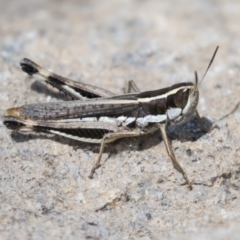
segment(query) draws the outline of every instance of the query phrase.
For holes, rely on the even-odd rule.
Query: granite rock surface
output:
[[[0,239],[181,239],[239,239],[240,209],[240,96],[240,41],[239,20],[240,2],[236,0],[170,1],[123,0],[81,1],[18,0],[13,1],[1,0],[0,5],[0,186]],[[220,49],[212,66],[200,87],[200,97],[198,109],[206,124],[217,126],[207,134],[202,132],[195,118],[181,126],[167,128],[177,158],[193,183],[192,192],[184,185],[182,176],[173,167],[167,154],[159,131],[141,138],[123,139],[108,146],[103,155],[103,165],[97,170],[93,180],[88,179],[88,174],[98,155],[99,146],[81,143],[61,137],[42,134],[23,134],[12,132],[3,125],[2,119],[5,109],[29,103],[38,103],[64,100],[64,95],[51,87],[44,84],[38,76],[30,77],[21,71],[19,63],[23,57],[30,58],[42,66],[60,75],[76,80],[100,86],[118,94],[122,93],[129,79],[133,79],[141,90],[148,90],[166,87],[179,82],[194,80],[194,73],[196,69],[201,78],[217,45]]]

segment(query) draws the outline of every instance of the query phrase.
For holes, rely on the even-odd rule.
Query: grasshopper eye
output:
[[[174,98],[174,102],[176,106],[183,109],[186,106],[190,92],[190,89],[182,89],[180,90],[175,94]]]

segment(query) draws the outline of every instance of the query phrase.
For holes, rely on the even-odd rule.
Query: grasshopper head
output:
[[[196,80],[195,84],[190,84],[183,89],[180,89],[174,96],[174,102],[176,106],[176,109],[179,109],[180,113],[181,112],[179,116],[171,121],[172,125],[178,125],[183,123],[190,119],[195,112],[198,104],[199,96],[198,83],[197,78],[196,76]]]
[[[179,89],[174,96],[174,103],[176,107],[172,109],[168,110],[168,117],[169,117],[172,124],[173,125],[177,125],[186,122],[196,111],[197,106],[199,97],[199,92],[198,88],[202,82],[206,75],[214,59],[218,49],[218,45],[217,47],[208,66],[200,82],[198,82],[198,76],[196,70],[195,73],[195,84],[191,84],[189,83],[186,87],[182,88]]]

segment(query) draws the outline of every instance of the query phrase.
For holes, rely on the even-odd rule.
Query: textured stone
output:
[[[147,90],[161,88],[183,81],[194,81],[194,69],[202,76],[217,45],[220,49],[212,66],[200,87],[199,111],[207,125],[215,124],[219,127],[206,134],[201,131],[195,118],[181,126],[168,128],[176,156],[194,184],[192,192],[182,185],[183,180],[181,174],[174,169],[167,154],[159,132],[140,138],[124,139],[110,145],[103,155],[103,163],[91,181],[87,176],[98,154],[98,146],[86,144],[54,136],[34,133],[27,135],[9,132],[0,121],[0,223],[1,239],[47,239],[60,238],[83,239],[88,237],[95,239],[193,239],[238,239],[240,219],[240,146],[239,79],[240,73],[239,16],[240,2],[236,0],[230,1],[221,0],[217,1],[150,1],[138,0],[112,1],[108,0],[96,1],[57,1],[37,0],[32,2],[25,0],[12,1],[2,0],[0,4],[0,102],[0,117],[7,108],[28,103],[59,101],[65,96],[39,81],[39,77],[29,77],[21,71],[19,63],[22,58],[27,57],[60,75],[103,87],[120,94],[128,81],[133,78],[141,90]]]

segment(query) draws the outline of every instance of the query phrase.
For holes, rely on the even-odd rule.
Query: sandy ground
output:
[[[53,1],[41,0],[31,1],[23,0],[13,1],[1,0],[0,5],[0,129],[0,239],[180,239],[239,239],[240,209],[240,149],[239,145],[240,133],[239,95],[240,91],[240,37],[239,22],[240,2],[219,0],[189,1],[147,1],[141,0],[109,1]],[[123,139],[108,146],[103,155],[103,163],[91,181],[87,176],[98,154],[98,146],[81,143],[61,137],[34,133],[27,135],[11,132],[2,124],[2,116],[7,108],[35,102],[63,101],[63,95],[40,81],[39,77],[29,77],[21,71],[19,63],[23,57],[28,57],[44,67],[66,77],[100,86],[117,93],[121,93],[128,80],[134,79],[141,90],[147,90],[165,87],[180,82],[194,80],[194,69],[202,76],[217,45],[220,49],[212,66],[200,87],[200,99],[198,109],[206,124],[214,124],[218,127],[207,133],[202,132],[195,118],[182,126],[167,128],[177,158],[193,183],[193,191],[182,185],[184,179],[173,167],[167,154],[159,132],[140,138]]]

